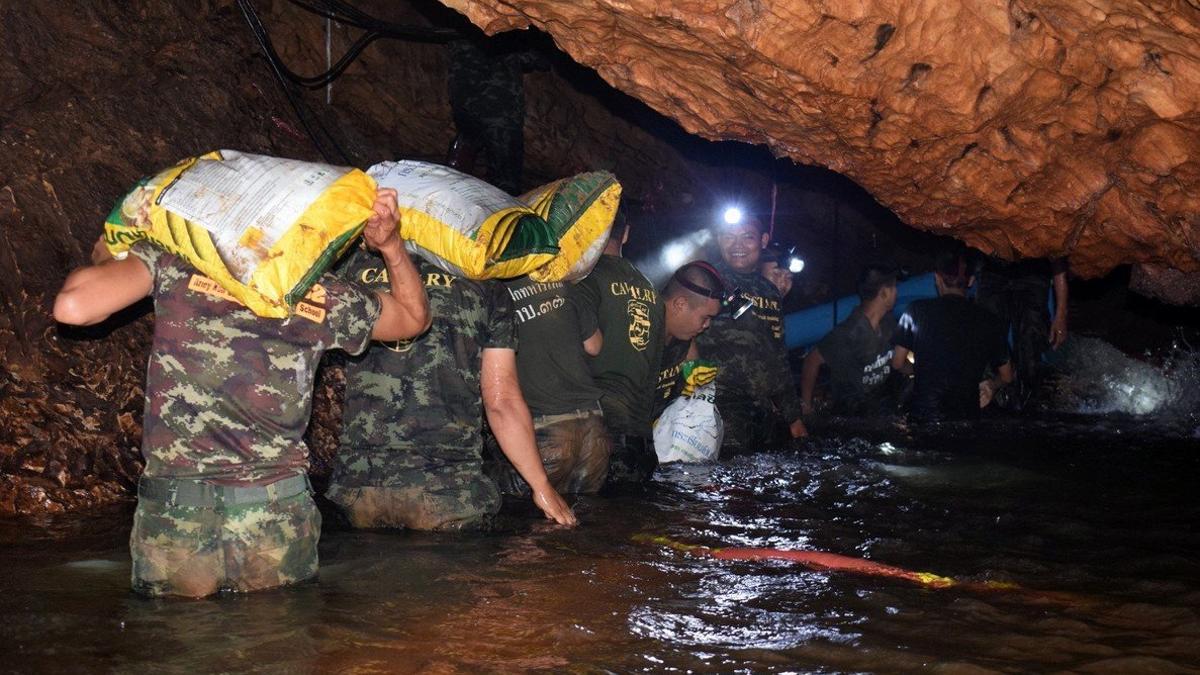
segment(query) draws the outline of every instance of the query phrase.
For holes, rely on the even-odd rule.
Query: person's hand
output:
[[[791,434],[792,438],[804,438],[808,436],[807,430],[802,420],[798,418],[789,424],[789,430]]]
[[[572,510],[553,487],[548,485],[541,489],[534,490],[532,495],[534,503],[542,510],[546,518],[564,526],[573,527],[577,525],[577,519]]]
[[[979,408],[986,408],[990,403],[999,387],[992,379],[984,380],[979,383]]]
[[[399,236],[397,195],[394,189],[382,188],[377,191],[376,198],[372,206],[373,213],[368,220],[363,231],[363,237],[369,248],[379,251],[387,259],[394,259],[403,252],[403,242]]]
[[[93,265],[98,265],[114,258],[106,245],[104,236],[102,233],[94,244],[93,248],[90,255],[91,261]]]
[[[1067,337],[1067,317],[1064,313],[1056,316],[1051,325],[1049,339],[1049,343],[1053,349],[1058,349],[1065,341]]]

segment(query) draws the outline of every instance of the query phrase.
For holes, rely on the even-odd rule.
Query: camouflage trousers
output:
[[[536,442],[549,482],[560,494],[577,493],[596,493],[604,485],[612,449],[611,439],[605,426],[602,414],[598,408],[591,410],[580,410],[563,414],[534,416]],[[530,495],[530,488],[498,449],[492,446],[489,473],[506,494],[525,496]]]
[[[306,476],[298,476],[275,483],[293,486],[274,497],[274,491],[255,501],[227,498],[236,491],[266,490],[262,488],[222,488],[196,482],[142,477],[130,541],[133,590],[144,595],[202,597],[221,591],[255,591],[295,583],[314,577],[319,569],[317,548],[322,519],[312,499]],[[185,496],[189,491],[199,498],[192,499]]]
[[[440,531],[480,531],[490,529],[501,504],[500,494],[495,484],[484,474],[479,462],[409,462],[420,457],[395,457],[403,451],[357,451],[342,449],[326,495],[344,513],[352,527],[363,529],[394,528]]]

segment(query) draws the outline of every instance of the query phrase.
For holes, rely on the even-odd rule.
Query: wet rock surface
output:
[[[953,236],[1003,257],[1068,255],[1076,273],[1095,277],[1122,263],[1144,262],[1194,273],[1200,270],[1200,8],[1193,3],[1031,2],[811,2],[800,0],[678,2],[590,0],[580,2],[443,0],[490,33],[533,26],[550,33],[559,47],[614,85],[704,137],[766,144],[778,155],[828,167],[853,178],[912,226]]]

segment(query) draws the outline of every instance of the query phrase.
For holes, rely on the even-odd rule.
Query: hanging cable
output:
[[[249,0],[238,0],[238,5],[288,101],[308,135],[326,161],[333,161],[320,139],[313,130],[307,118],[311,118],[344,163],[351,163],[350,159],[321,121],[319,116],[312,112],[292,88],[292,84],[311,89],[326,87],[343,74],[346,70],[370,44],[381,37],[431,43],[444,43],[463,36],[458,30],[408,26],[382,21],[361,11],[341,0],[288,0],[293,4],[306,11],[336,22],[358,28],[364,32],[325,73],[312,76],[300,75],[287,67],[274,47],[269,35]]]
[[[238,0],[238,5],[252,32],[264,53],[275,77],[289,103],[308,136],[324,159],[331,164],[335,161],[309,122],[308,116],[311,115],[316,124],[325,136],[327,143],[333,147],[343,164],[352,164],[352,161],[315,114],[298,97],[285,73],[258,17],[249,0]]]

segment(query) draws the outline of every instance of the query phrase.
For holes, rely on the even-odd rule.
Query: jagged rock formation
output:
[[[823,165],[851,177],[915,227],[948,234],[1005,257],[1069,255],[1073,270],[1090,277],[1127,262],[1145,262],[1194,273],[1200,270],[1200,9],[1195,2],[966,1],[712,0],[661,2],[654,0],[505,1],[443,0],[489,33],[534,26],[551,34],[559,47],[618,87],[702,136],[760,143],[800,162]]]

